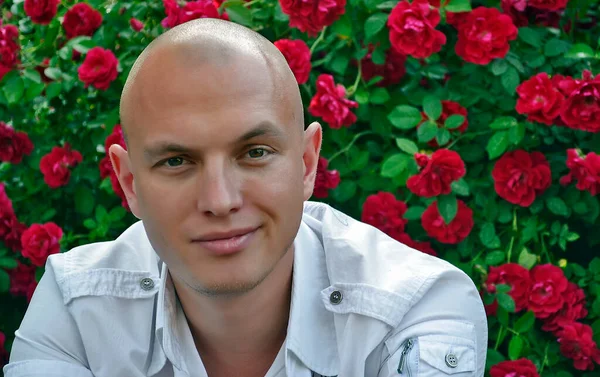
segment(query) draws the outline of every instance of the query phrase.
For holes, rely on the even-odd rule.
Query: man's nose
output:
[[[211,166],[206,166],[200,177],[197,204],[199,210],[210,216],[225,216],[238,210],[242,205],[242,196],[240,186],[240,175],[235,173],[235,168],[225,163],[218,163]]]

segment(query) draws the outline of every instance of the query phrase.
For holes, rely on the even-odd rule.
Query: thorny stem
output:
[[[376,132],[370,131],[365,131],[355,135],[352,141],[346,146],[331,156],[328,160],[329,163],[337,157],[344,153],[346,153],[358,139],[366,135],[373,134]]]

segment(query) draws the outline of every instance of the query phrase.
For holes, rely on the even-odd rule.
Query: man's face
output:
[[[238,57],[235,63],[219,67],[211,63],[192,68],[176,61],[170,54],[154,55],[152,65],[158,74],[141,74],[132,93],[128,135],[129,168],[133,174],[133,212],[142,220],[153,247],[168,266],[172,274],[196,290],[209,294],[241,293],[253,288],[268,275],[292,244],[300,224],[306,192],[305,141],[301,126],[293,114],[293,107],[274,87],[274,81],[265,65],[254,57]],[[209,242],[208,239],[221,238],[231,231],[253,231],[235,248],[230,247],[237,240]]]

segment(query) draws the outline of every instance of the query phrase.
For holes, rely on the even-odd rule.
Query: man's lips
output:
[[[193,243],[198,245],[212,253],[218,255],[226,255],[239,252],[245,249],[250,243],[256,234],[258,229],[259,228],[247,228],[247,229],[218,233],[212,233],[194,240]]]

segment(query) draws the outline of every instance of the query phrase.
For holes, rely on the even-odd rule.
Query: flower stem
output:
[[[357,140],[363,136],[376,133],[373,131],[365,131],[355,135],[352,141],[346,146],[331,156],[328,160],[329,163],[336,158],[342,154],[346,153],[352,146]]]
[[[353,95],[356,91],[362,77],[361,61],[359,59],[358,61],[358,70],[356,78],[354,83],[347,91],[347,97],[349,97]]]
[[[327,27],[324,27],[318,37],[312,45],[310,49],[310,51],[311,55],[312,55],[318,45],[324,38],[324,37]]]
[[[516,233],[518,229],[517,225],[517,221],[516,208],[514,208],[513,213],[513,221],[512,226],[513,234],[511,237],[511,239],[507,256],[507,262],[510,263],[512,250],[514,245]]]
[[[539,373],[538,373],[540,377],[541,377],[545,366],[548,361],[547,359],[549,344],[551,343],[547,343],[545,349],[544,354],[544,358],[541,365]]]
[[[503,333],[505,329],[504,326],[501,326],[499,331],[498,333],[498,337],[495,344],[494,350],[497,350],[500,344],[500,341],[503,337]]]

